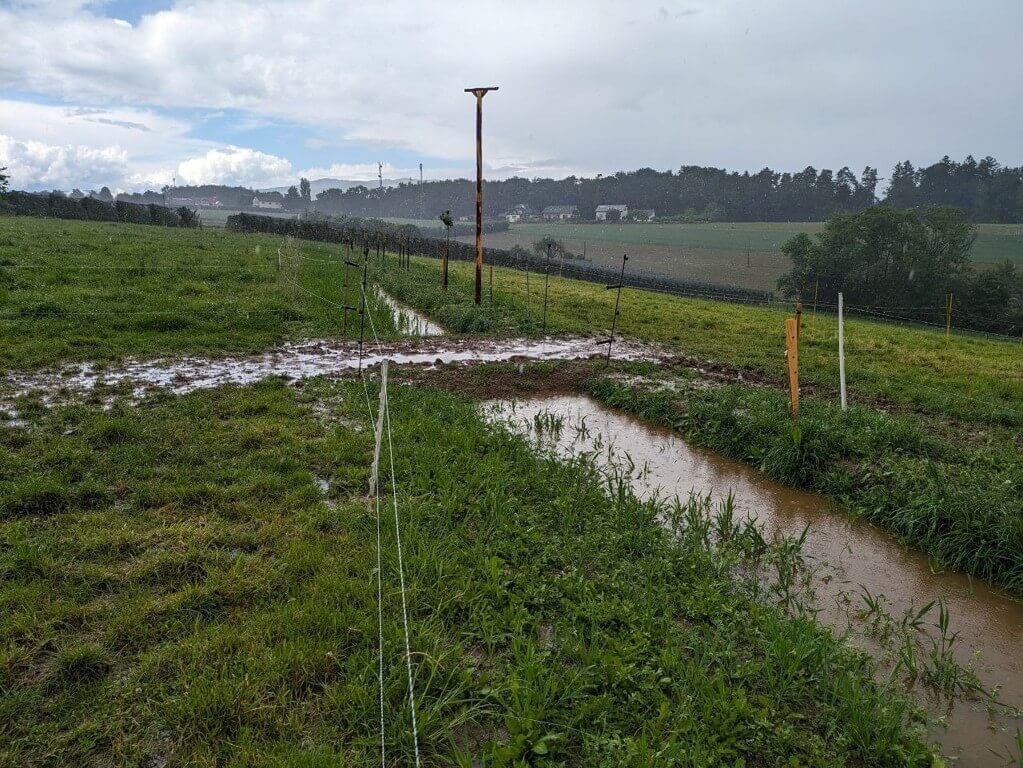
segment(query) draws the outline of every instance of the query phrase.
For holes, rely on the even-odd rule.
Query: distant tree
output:
[[[8,188],[9,184],[9,176],[6,172],[8,167],[0,167],[0,193],[6,192]]]
[[[999,332],[1019,335],[1023,326],[1023,273],[1019,272],[1012,261],[1008,260],[991,268],[980,271],[969,286],[968,294],[962,304],[969,324],[975,327],[986,327]]]
[[[103,186],[96,197],[104,202],[113,203],[113,196],[111,191],[108,186]]]
[[[72,199],[79,200],[85,197],[85,194],[78,188],[74,188],[71,193],[70,196]]]
[[[540,258],[546,259],[549,247],[552,261],[577,258],[565,246],[563,241],[554,238],[550,236],[546,236],[543,238],[534,242],[532,248],[535,255]]]
[[[311,193],[311,186],[309,180],[304,177],[300,179],[300,196],[307,206],[311,204],[312,200]]]
[[[298,189],[294,186],[290,186],[285,196],[285,207],[290,210],[300,210],[303,206],[303,199],[300,195]]]
[[[896,209],[886,206],[873,206],[858,213],[834,215],[827,223],[815,242],[803,232],[784,244],[783,251],[793,262],[793,270],[778,280],[778,286],[788,296],[806,299],[816,294],[822,303],[836,303],[839,291],[850,304],[874,307],[940,307],[945,293],[971,279],[970,252],[975,236],[974,229],[960,209],[931,208],[921,213]]]

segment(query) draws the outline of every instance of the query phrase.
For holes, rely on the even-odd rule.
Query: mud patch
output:
[[[582,360],[601,354],[601,347],[595,337],[570,336],[538,340],[521,338],[499,339],[464,338],[454,339],[426,338],[392,343],[364,344],[361,357],[358,342],[321,339],[283,344],[256,356],[237,358],[184,357],[175,359],[129,360],[99,368],[91,362],[50,371],[7,374],[0,385],[6,403],[20,396],[39,396],[44,404],[53,404],[111,389],[130,393],[130,399],[138,401],[154,391],[165,390],[178,394],[227,385],[249,385],[268,378],[279,377],[295,385],[309,378],[338,376],[377,366],[385,359],[395,366],[419,366],[431,368],[441,365],[467,365],[521,360],[548,361]],[[615,358],[622,360],[642,360],[658,362],[671,356],[664,348],[633,341],[622,341],[616,345]]]

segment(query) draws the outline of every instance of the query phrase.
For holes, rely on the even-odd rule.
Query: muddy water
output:
[[[440,325],[431,320],[427,316],[400,302],[378,287],[376,287],[377,296],[386,304],[390,311],[395,328],[401,333],[414,337],[444,335],[445,331]]]
[[[580,396],[566,396],[534,400],[486,403],[484,410],[490,419],[503,421],[561,455],[594,451],[620,467],[627,455],[634,464],[633,487],[639,497],[687,498],[692,491],[719,499],[733,493],[738,518],[754,517],[768,538],[775,532],[797,536],[809,525],[804,552],[822,566],[814,587],[821,620],[841,631],[851,630],[854,642],[877,654],[879,647],[864,635],[862,623],[851,620],[846,598],[852,597],[854,607],[862,607],[860,585],[888,600],[890,613],[897,617],[911,607],[919,608],[933,600],[944,599],[952,616],[952,630],[959,633],[959,662],[967,664],[976,652],[975,669],[987,687],[1001,686],[1001,701],[1016,707],[1023,706],[1023,605],[998,593],[984,583],[960,575],[933,572],[925,555],[900,545],[893,536],[865,522],[850,519],[821,496],[783,486],[744,464],[690,446],[676,437]],[[933,733],[946,755],[958,757],[958,766],[1004,766],[1017,728],[1023,721],[1003,714],[992,718],[981,702],[960,701],[949,707],[948,701],[925,700],[934,718],[946,717],[947,727],[934,724]],[[546,413],[565,418],[562,430],[536,435],[533,416]],[[926,621],[937,621],[935,610]]]
[[[0,381],[0,405],[12,410],[4,401],[22,395],[40,394],[45,402],[56,402],[64,397],[54,395],[59,392],[86,394],[103,385],[129,387],[137,398],[152,390],[163,388],[178,394],[230,384],[245,385],[276,376],[295,381],[321,376],[337,375],[364,367],[374,367],[385,359],[396,365],[466,364],[515,360],[578,360],[602,354],[603,349],[593,337],[566,336],[546,339],[450,339],[428,338],[392,343],[366,343],[360,360],[357,342],[324,339],[282,344],[256,356],[232,358],[181,357],[150,360],[128,360],[101,368],[89,362],[49,371],[9,374]],[[657,347],[624,340],[615,344],[615,358],[635,360],[659,360],[668,354]]]

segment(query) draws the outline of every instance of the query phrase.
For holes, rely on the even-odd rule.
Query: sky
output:
[[[474,101],[465,86],[499,85],[484,101],[485,174],[488,178],[589,176],[645,167],[667,170],[686,165],[711,165],[735,170],[878,167],[883,178],[900,159],[927,165],[943,157],[994,156],[1004,165],[1023,165],[1023,2],[1019,0],[631,0],[478,0],[435,3],[391,0],[0,0],[0,165],[8,165],[14,189],[155,189],[172,182],[240,184],[261,188],[296,183],[299,176],[375,180],[379,160],[386,178],[417,177],[420,162],[428,179],[474,175]]]

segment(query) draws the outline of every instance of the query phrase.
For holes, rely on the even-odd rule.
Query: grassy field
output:
[[[851,318],[846,325],[847,380],[852,400],[870,404],[876,400],[949,419],[974,421],[984,424],[1023,427],[1023,353],[1020,342],[956,333],[946,342],[943,330],[926,330]],[[785,374],[784,321],[791,310],[682,298],[629,289],[623,290],[619,333],[666,344],[681,352],[763,374],[781,382]],[[548,328],[554,330],[603,333],[610,327],[615,295],[600,285],[554,277],[550,280]],[[802,380],[817,390],[834,393],[838,388],[837,322],[831,314],[805,314],[799,364]],[[381,278],[407,300],[431,312],[449,312],[449,324],[456,320],[453,307],[464,306],[471,293],[471,264],[451,262],[452,289],[449,297],[436,290],[437,261],[425,259],[415,261],[419,277],[403,286],[387,275]],[[527,287],[524,272],[494,268],[495,294],[498,309],[508,310],[504,319],[494,317],[508,329],[538,331],[542,310],[542,276],[533,275],[530,290],[531,309],[526,312]]]
[[[26,218],[0,218],[0,368],[28,369],[60,362],[88,360],[101,361],[136,355],[257,351],[283,339],[341,334],[341,316],[335,304],[343,299],[336,246],[294,240],[289,252],[293,262],[304,261],[296,287],[288,281],[290,271],[277,271],[277,251],[284,241],[274,236],[242,235],[207,229],[190,230]],[[393,334],[388,311],[373,304],[379,328]]]
[[[145,402],[140,408],[37,408],[30,432],[4,427],[0,498],[0,763],[7,765],[372,765],[379,760],[375,525],[364,496],[373,440],[359,384],[313,384],[297,390],[272,382]],[[736,565],[753,559],[785,569],[789,550],[768,548],[741,526],[715,529],[703,509],[680,510],[675,541],[655,520],[656,508],[638,503],[627,491],[605,496],[602,481],[584,463],[565,465],[536,457],[523,440],[484,425],[471,402],[432,390],[396,387],[392,396],[420,740],[425,765],[559,765],[732,764],[748,759],[811,766],[874,764],[933,765],[915,722],[918,714],[893,685],[874,683],[871,661],[812,622],[767,603],[757,580],[734,575]],[[385,744],[391,764],[412,764],[412,750],[392,524],[384,517]],[[330,482],[325,496],[315,478]]]
[[[0,423],[0,765],[265,766],[371,765],[379,761],[375,527],[365,494],[373,440],[358,379],[288,387],[278,380],[125,404],[45,406],[38,395],[17,404],[29,428]],[[563,465],[533,453],[525,441],[484,423],[471,399],[425,386],[403,386],[398,370],[391,400],[421,744],[426,765],[883,765],[935,766],[918,709],[905,699],[901,681],[880,682],[873,662],[763,585],[754,572],[792,573],[798,559],[788,545],[767,546],[751,529],[693,504],[673,511],[640,502],[582,461]],[[851,321],[848,328],[850,387],[856,409],[843,418],[834,407],[834,323],[823,315],[806,321],[803,360],[809,396],[798,439],[784,413],[781,311],[628,292],[623,293],[622,332],[736,367],[761,386],[719,387],[686,401],[636,400],[595,374],[592,391],[794,483],[846,496],[850,506],[965,569],[1014,579],[1021,546],[1018,448],[1023,380],[1020,346]],[[307,242],[287,246],[283,278],[277,271],[277,237],[0,217],[1,336],[4,368],[32,368],[72,360],[251,351],[283,339],[339,334],[340,274],[334,248]],[[538,333],[541,283],[534,277],[528,306],[522,273],[496,268],[494,308],[471,308],[468,264],[452,263],[452,290],[439,291],[437,262],[414,259],[411,272],[378,271],[384,287],[458,331]],[[413,763],[393,522],[383,517],[385,739],[391,764]],[[551,280],[550,330],[593,332],[607,327],[614,295],[593,284]],[[394,332],[383,307],[373,307],[378,327]],[[533,372],[541,383],[556,372],[550,364]],[[673,537],[657,521],[659,514],[673,521]]]
[[[488,246],[508,249],[517,245],[530,250],[533,243],[547,235],[563,240],[570,251],[602,264],[620,265],[622,253],[627,251],[634,268],[691,279],[763,290],[774,290],[778,278],[790,269],[790,262],[780,253],[783,243],[800,232],[817,233],[824,227],[820,222],[788,223],[750,222],[743,223],[645,224],[513,224],[508,232],[488,234],[485,239]],[[979,224],[974,259],[982,264],[1008,259],[1023,263],[1023,225]]]

